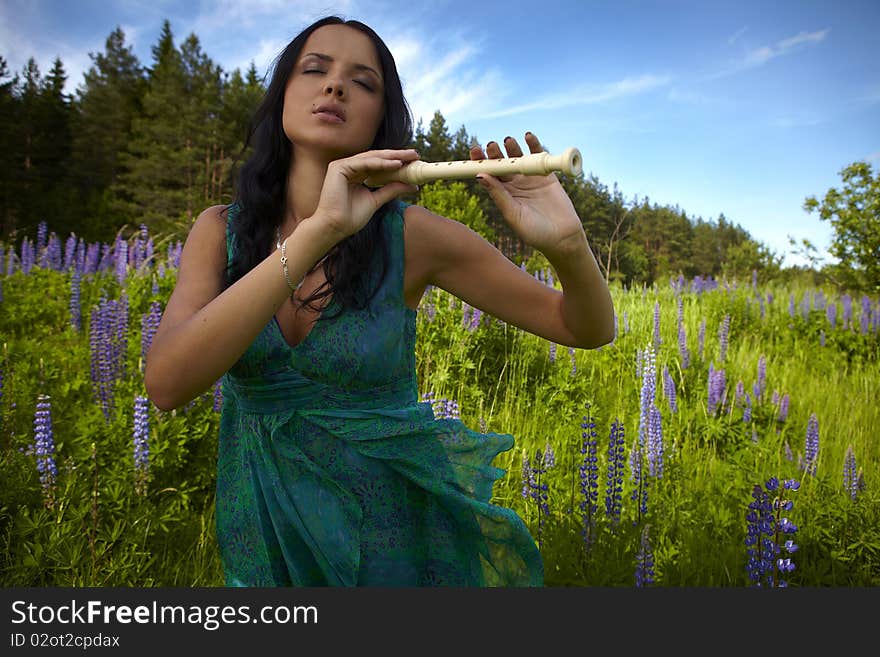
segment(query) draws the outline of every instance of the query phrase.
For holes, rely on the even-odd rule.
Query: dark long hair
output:
[[[384,116],[370,149],[403,149],[411,143],[413,128],[412,114],[405,99],[394,59],[385,43],[370,27],[358,21],[328,16],[311,24],[292,40],[274,62],[270,84],[252,119],[244,148],[253,147],[252,153],[239,171],[235,201],[239,207],[238,215],[231,225],[234,241],[233,257],[227,272],[227,285],[231,285],[258,264],[275,245],[275,230],[283,221],[287,177],[293,150],[282,126],[283,103],[287,81],[308,38],[316,29],[326,25],[345,25],[365,33],[374,44],[381,64],[384,81]],[[322,314],[322,319],[338,315],[344,308],[365,308],[376,293],[387,270],[390,256],[381,221],[391,202],[381,207],[361,230],[338,243],[330,252],[322,265],[326,280],[303,304],[320,311],[319,302],[331,295],[339,310],[333,315]],[[378,277],[369,275],[378,267]]]

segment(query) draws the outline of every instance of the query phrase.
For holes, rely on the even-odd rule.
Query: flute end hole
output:
[[[573,155],[571,162],[572,173],[575,175],[579,174],[582,170],[582,165],[581,158],[580,154],[576,152]]]

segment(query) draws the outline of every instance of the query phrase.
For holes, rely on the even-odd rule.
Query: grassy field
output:
[[[877,300],[756,280],[723,282],[677,279],[647,288],[612,287],[618,332],[613,343],[596,350],[569,350],[483,315],[437,288],[428,292],[418,314],[417,365],[421,391],[440,415],[454,415],[475,429],[513,434],[517,447],[496,459],[506,475],[496,483],[494,502],[517,509],[532,530],[544,555],[547,586],[574,586],[874,586],[880,584],[880,453],[876,433],[880,423],[880,305]],[[214,482],[220,398],[217,388],[175,412],[161,412],[143,399],[142,356],[175,280],[180,243],[158,246],[145,234],[99,246],[45,235],[38,244],[2,245],[0,288],[0,477],[0,581],[5,586],[218,586],[224,584],[214,534]],[[552,271],[533,272],[551,286]]]

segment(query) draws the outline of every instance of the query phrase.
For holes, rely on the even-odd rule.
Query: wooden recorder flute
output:
[[[441,162],[430,162],[416,161],[406,164],[398,170],[374,174],[365,181],[366,186],[375,187],[397,181],[417,185],[444,179],[465,179],[472,178],[481,172],[497,176],[508,176],[516,174],[531,175],[544,175],[558,171],[571,176],[578,176],[582,171],[582,159],[578,148],[570,147],[558,155],[552,155],[546,152],[532,153],[518,157],[506,158]]]

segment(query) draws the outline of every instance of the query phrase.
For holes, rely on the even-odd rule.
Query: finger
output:
[[[494,159],[503,158],[504,156],[498,143],[494,141],[487,142],[486,153],[489,158]]]
[[[516,216],[515,206],[516,202],[511,195],[501,180],[496,177],[489,174],[480,173],[476,177],[479,183],[488,193],[490,197],[505,217]]]
[[[375,201],[378,207],[399,196],[409,193],[418,193],[418,187],[414,185],[398,182],[394,182],[385,185],[378,189],[372,192]]]
[[[419,152],[414,149],[378,149],[363,152],[353,156],[348,159],[367,159],[377,157],[388,159],[399,159],[409,161],[420,158]]]
[[[504,143],[509,157],[521,157],[523,153],[517,141],[512,137],[509,136],[505,138]]]
[[[492,159],[501,159],[505,157],[498,143],[494,141],[490,141],[487,145],[486,151],[489,158]],[[509,182],[512,178],[512,176],[500,176],[496,178],[502,182]]]
[[[528,146],[531,153],[539,153],[544,152],[544,149],[537,137],[531,132],[525,132],[525,140]]]
[[[478,160],[487,159],[486,153],[483,151],[482,146],[477,145],[470,147],[470,158],[473,160]]]
[[[393,170],[400,168],[405,162],[401,159],[387,159],[382,157],[372,156],[352,158],[339,162],[340,169],[347,177],[378,172]]]

